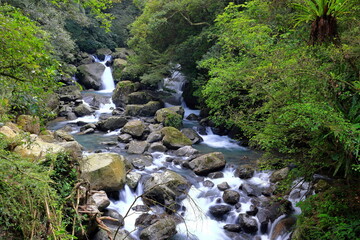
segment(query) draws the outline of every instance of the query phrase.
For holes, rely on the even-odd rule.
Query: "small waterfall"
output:
[[[172,95],[166,99],[165,107],[169,107],[181,105],[184,108],[185,112],[184,116],[185,118],[188,116],[192,113],[198,115],[200,114],[200,110],[197,110],[189,109],[186,105],[183,99],[182,95],[183,93],[183,89],[186,82],[186,78],[185,77],[181,72],[177,70],[173,70],[171,74],[171,77],[163,79],[162,84],[159,88],[163,90],[166,89],[173,91]],[[178,69],[181,66],[177,66]]]
[[[102,82],[102,92],[112,92],[115,88],[114,80],[112,74],[111,68],[105,64],[109,61],[111,61],[111,57],[110,55],[106,55],[104,60],[102,61],[100,61],[97,57],[93,56],[95,62],[98,62],[104,65],[105,67],[105,69],[101,78]]]

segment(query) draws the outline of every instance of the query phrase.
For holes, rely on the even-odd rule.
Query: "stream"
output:
[[[132,189],[127,185],[118,193],[118,197],[111,200],[111,204],[107,208],[115,210],[125,217],[125,223],[124,228],[129,231],[134,239],[139,239],[139,232],[135,226],[136,219],[145,212],[132,210],[134,206],[145,205],[141,198],[136,198],[143,193],[143,182],[149,174],[171,170],[181,175],[189,181],[192,185],[186,198],[178,202],[179,206],[177,214],[181,219],[176,228],[177,233],[171,240],[216,240],[239,239],[274,240],[285,240],[290,238],[291,231],[285,231],[274,234],[274,227],[287,216],[283,215],[272,221],[267,221],[265,226],[257,213],[263,211],[267,207],[261,202],[268,202],[268,198],[262,194],[272,187],[269,179],[271,171],[256,171],[250,179],[241,179],[234,174],[239,165],[252,164],[260,157],[260,153],[239,145],[236,141],[226,136],[220,136],[213,133],[210,127],[206,127],[206,134],[202,134],[203,142],[192,146],[201,153],[220,152],[224,154],[227,164],[220,177],[213,178],[196,176],[192,170],[184,168],[175,161],[167,161],[175,156],[170,152],[157,152],[151,153],[153,160],[152,166],[147,166],[143,169],[134,169],[135,172],[140,173],[142,177],[136,189]],[[115,107],[111,100],[112,91],[115,87],[110,68],[105,63],[109,60],[108,56],[101,62],[106,68],[102,77],[103,85],[101,91],[83,91],[83,97],[87,94],[95,94],[107,99],[94,114],[67,121],[55,122],[48,126],[53,131],[70,125],[74,137],[86,150],[86,154],[100,150],[104,152],[115,152],[127,157],[131,157],[126,151],[125,145],[116,141],[121,129],[105,133],[97,131],[91,134],[79,135],[80,126],[86,123],[96,123],[104,116],[110,116]],[[163,85],[174,90],[175,94],[166,107],[180,105],[185,109],[184,127],[196,129],[199,125],[197,121],[186,120],[187,116],[192,113],[198,115],[200,111],[187,108],[182,100],[182,87],[185,80],[181,73],[174,71],[172,78],[164,79]],[[239,215],[246,215],[251,221],[255,222],[257,229],[251,233],[247,232],[225,231],[223,226],[239,224]],[[241,195],[238,203],[234,205],[225,204],[222,198],[223,192],[217,186],[226,183],[228,184],[228,189],[236,191]],[[299,214],[300,210],[295,205],[307,190],[307,186],[302,185],[293,189],[288,199],[292,204],[295,214]],[[210,212],[211,207],[219,205],[230,206],[228,212],[220,217],[215,217]],[[164,209],[155,206],[150,208],[148,212],[158,214],[164,213]],[[181,161],[186,160],[190,157],[182,157]]]

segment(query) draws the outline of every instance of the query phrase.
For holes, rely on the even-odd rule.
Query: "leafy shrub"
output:
[[[360,190],[355,188],[341,184],[331,188],[325,192],[319,193],[308,198],[304,201],[299,203],[303,213],[299,217],[297,223],[297,229],[293,238],[296,240],[308,240],[312,239],[327,240],[358,239],[360,235],[360,220],[358,214],[360,211]]]

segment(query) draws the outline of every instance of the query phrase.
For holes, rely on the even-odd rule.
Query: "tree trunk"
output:
[[[311,27],[310,40],[310,44],[314,45],[315,44],[317,43],[332,42],[336,44],[339,42],[339,38],[337,30],[337,22],[336,18],[330,15],[324,15],[320,17],[319,17],[312,23]]]

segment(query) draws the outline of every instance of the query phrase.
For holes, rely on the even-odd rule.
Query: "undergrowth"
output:
[[[0,134],[0,224],[2,233],[0,237],[6,239],[76,239],[68,230],[74,213],[71,209],[71,198],[66,197],[71,194],[76,180],[76,171],[72,170],[72,165],[68,154],[62,153],[57,155],[49,156],[45,162],[41,164],[22,157],[11,151],[11,142],[6,141],[4,137]]]

